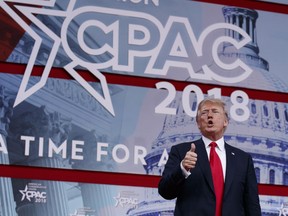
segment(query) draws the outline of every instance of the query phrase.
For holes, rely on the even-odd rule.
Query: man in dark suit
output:
[[[159,194],[166,199],[173,199],[177,197],[174,215],[181,216],[261,216],[261,211],[259,201],[257,182],[253,162],[251,156],[247,153],[226,143],[223,137],[225,130],[228,125],[228,116],[224,102],[218,99],[207,98],[199,104],[196,119],[198,127],[202,135],[202,138],[192,143],[184,143],[172,146],[163,174],[158,186]],[[216,179],[220,176],[220,180]],[[219,164],[218,168],[216,164]]]

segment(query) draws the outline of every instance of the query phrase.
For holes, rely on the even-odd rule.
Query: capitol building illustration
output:
[[[13,110],[13,105],[21,79],[20,75],[1,73],[0,88],[1,108],[0,137],[2,142],[6,143],[10,155],[0,154],[1,164],[92,170],[113,171],[115,164],[108,159],[96,164],[95,157],[92,153],[95,149],[95,143],[107,141],[113,123],[113,119],[102,106],[95,102],[88,93],[75,82],[70,80],[48,79],[46,86]],[[241,122],[231,119],[225,134],[225,140],[232,145],[250,153],[253,158],[258,183],[265,184],[288,185],[288,104],[270,101],[250,99],[249,104],[250,116],[248,120]],[[70,216],[75,200],[80,200],[84,207],[90,207],[83,210],[96,210],[106,205],[107,200],[112,199],[115,195],[113,191],[100,185],[73,183],[69,184],[55,181],[39,181],[12,179],[0,178],[0,216],[46,216],[45,212],[49,212],[48,216]],[[239,58],[252,68],[254,73],[237,87],[250,86],[257,80],[257,87],[269,91],[288,92],[288,86],[282,81],[269,72],[269,62],[260,57],[260,49],[257,43],[256,25],[258,14],[255,10],[233,7],[223,7],[222,11],[226,23],[237,25],[250,35],[252,41],[240,50],[235,51],[230,44],[223,44],[223,48],[219,52],[219,56],[224,62],[235,58]],[[153,142],[145,159],[147,163],[144,167],[145,174],[161,176],[164,166],[158,166],[159,160],[165,148],[169,153],[171,146],[184,142],[192,141],[200,137],[200,133],[196,125],[195,119],[186,114],[181,105],[181,98],[178,94],[172,105],[177,108],[177,114],[166,116],[158,136]],[[52,140],[54,144],[59,145],[65,140],[85,140],[85,147],[83,153],[86,159],[82,161],[73,161],[70,154],[64,159],[60,157],[33,157],[33,153],[39,150],[32,145],[30,157],[24,157],[24,147],[19,146],[20,134],[30,135],[47,145],[48,139]],[[145,198],[138,200],[137,205],[128,209],[125,214],[131,216],[173,216],[175,200],[164,200],[158,193],[156,188],[143,188]],[[27,64],[33,40],[25,33],[7,60],[9,62]],[[281,197],[265,196],[260,196],[262,216],[279,216],[279,210],[287,200]],[[24,200],[19,191],[24,191],[25,187],[37,185],[48,194],[46,205],[35,205],[28,200]],[[51,39],[38,29],[34,30],[41,35],[44,41],[37,57],[37,64],[45,65],[51,46]],[[58,17],[40,16],[41,21],[59,34],[62,20]],[[55,61],[53,67],[60,68],[70,60],[60,48]],[[112,85],[108,87],[112,98],[121,101],[120,93],[122,90],[120,86]],[[75,50],[80,49],[75,38],[71,36],[69,40]],[[232,31],[226,31],[225,34],[236,39],[241,39],[239,35]],[[117,211],[107,210],[96,215],[117,215]],[[77,23],[72,23],[70,31],[77,32]],[[39,78],[32,77],[29,81],[34,85],[38,82]],[[86,43],[92,44],[96,42],[89,36]],[[229,107],[232,101],[227,97],[223,97]],[[196,98],[192,103],[192,110],[196,109]],[[11,32],[16,31],[7,20],[9,27]],[[93,83],[95,89],[100,89],[98,84]],[[47,153],[48,149],[44,148],[42,152]],[[49,105],[50,113],[45,107]],[[7,41],[11,39],[7,34]],[[93,55],[90,60],[95,60]]]
[[[230,144],[250,153],[252,155],[258,183],[288,185],[288,105],[266,101],[254,100],[250,99],[249,104],[249,108],[251,112],[249,120],[241,123],[230,120],[229,125],[225,134],[225,140]],[[249,34],[252,39],[252,41],[238,52],[231,51],[229,45],[224,45],[223,50],[220,54],[221,59],[238,57],[253,69],[253,83],[256,79],[262,89],[278,91],[287,91],[287,86],[280,80],[275,79],[269,72],[269,65],[267,61],[259,56],[259,48],[257,44],[256,29],[256,21],[258,17],[258,13],[254,10],[231,7],[223,7],[223,13],[225,18],[225,22],[239,26]],[[201,137],[194,118],[187,118],[187,116],[179,104],[181,104],[180,96],[174,104],[178,111],[176,116],[167,116],[163,125],[163,129],[153,144],[150,154],[146,157],[147,163],[145,167],[147,174],[159,175],[163,172],[164,166],[159,167],[158,163],[162,154],[164,149],[170,150],[171,146],[179,143],[192,141]],[[165,215],[173,215],[174,205],[175,200],[169,201],[163,200],[157,193],[148,191],[153,194],[147,194],[147,201],[143,201],[137,208],[130,210],[128,215],[135,216]],[[284,201],[280,198],[265,196],[260,196],[262,216],[279,215],[279,210]],[[237,39],[238,35],[231,31],[226,34]],[[228,106],[232,103],[226,97],[225,101]],[[248,80],[246,84],[248,87],[252,84]],[[196,105],[196,98],[194,102],[194,108]]]

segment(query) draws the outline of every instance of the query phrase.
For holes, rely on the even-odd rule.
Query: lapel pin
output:
[[[233,155],[235,155],[235,153],[233,152],[230,153]]]

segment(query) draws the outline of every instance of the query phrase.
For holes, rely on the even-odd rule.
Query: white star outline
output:
[[[288,207],[285,207],[283,203],[282,202],[281,207],[279,210],[279,216],[287,216],[288,214]]]
[[[116,208],[119,204],[122,208],[123,206],[124,205],[120,202],[121,196],[119,192],[116,197],[114,195],[113,199],[115,199],[116,203],[115,202],[115,206]]]
[[[29,198],[27,195],[27,197],[26,196],[26,194],[28,190],[27,184],[24,190],[19,190],[19,191],[22,195],[22,199],[21,200],[22,202],[25,198],[25,196],[26,198],[28,199],[27,200],[31,202],[30,196]]]
[[[89,9],[84,7],[80,11],[79,9],[72,11],[77,0],[70,0],[69,4],[66,11],[61,11],[43,8],[20,5],[14,5],[14,7],[29,19],[45,33],[49,37],[55,42],[51,47],[51,51],[39,82],[27,89],[28,82],[32,72],[33,67],[35,64],[37,55],[39,52],[42,41],[42,39],[18,14],[5,2],[22,3],[37,6],[41,6],[54,7],[56,0],[0,0],[0,7],[10,15],[35,41],[34,45],[23,76],[14,104],[15,107],[43,87],[46,83],[58,50],[61,44],[62,44],[67,55],[71,58],[71,62],[64,67],[66,71],[104,107],[111,115],[115,116],[114,110],[111,99],[107,82],[105,76],[97,70],[93,64],[82,61],[74,55],[66,40],[67,31],[69,23],[80,13],[82,13]],[[33,14],[38,14],[64,17],[65,19],[61,29],[61,39]],[[81,76],[77,72],[74,68],[79,65],[80,65],[88,69],[100,82],[102,88],[103,96],[100,94]],[[85,45],[80,37],[79,45],[85,48]],[[109,31],[108,26],[106,31]]]
[[[75,210],[75,213],[70,214],[70,216],[77,216],[77,210]]]
[[[76,209],[75,212],[69,215],[72,216],[78,216],[78,211]]]

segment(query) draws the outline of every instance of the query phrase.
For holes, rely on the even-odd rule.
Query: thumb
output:
[[[196,148],[195,144],[193,143],[192,142],[190,152],[195,152]]]

